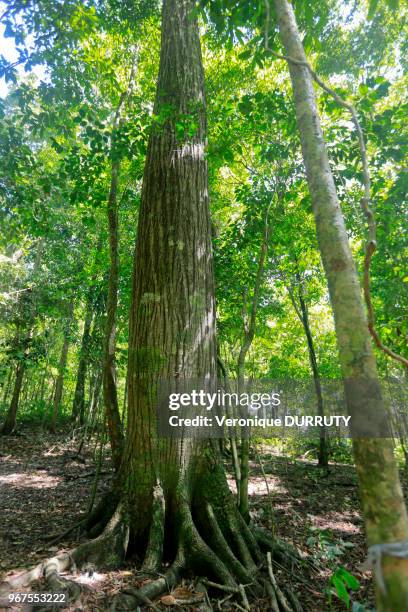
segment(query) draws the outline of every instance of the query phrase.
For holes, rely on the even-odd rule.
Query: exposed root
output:
[[[103,534],[97,538],[80,545],[72,551],[63,553],[46,560],[29,570],[10,577],[1,585],[0,594],[6,594],[30,586],[33,582],[43,580],[48,593],[67,593],[67,601],[71,602],[77,600],[81,592],[81,587],[75,582],[61,577],[61,573],[70,570],[75,572],[79,568],[91,563],[98,567],[117,568],[123,563],[127,548],[129,536],[129,531],[120,506],[119,506],[107,525]]]
[[[14,576],[10,576],[1,586],[1,592],[2,594],[14,591],[28,586],[32,583],[41,579],[44,575],[44,571],[48,564],[58,568],[58,572],[62,572],[70,569],[72,562],[72,556],[68,553],[63,553],[42,562],[31,569],[27,571],[21,572]]]
[[[212,581],[205,579],[204,578],[203,582],[206,586],[230,593],[235,594],[239,593],[239,587],[233,587],[222,584],[216,583]]]
[[[200,535],[192,520],[185,527],[184,536],[186,548],[189,552],[189,556],[191,560],[191,566],[201,572],[208,573],[220,580],[224,584],[232,586],[237,586],[235,579],[225,563],[222,560],[207,544]]]
[[[50,560],[45,566],[43,572],[43,576],[45,583],[47,592],[56,593],[66,593],[66,601],[71,602],[75,602],[80,597],[81,591],[81,587],[75,582],[61,577],[59,573],[60,571],[59,563],[54,560]]]
[[[249,602],[248,601],[244,586],[241,583],[239,586],[239,592],[241,596],[243,604],[245,610],[250,610]]]
[[[143,604],[148,605],[154,609],[157,609],[151,601],[164,593],[168,592],[176,586],[180,578],[182,571],[185,565],[184,553],[180,552],[173,563],[164,575],[138,589],[124,589],[114,600],[110,609],[113,612],[121,610],[134,610],[137,605]]]
[[[88,515],[84,524],[84,530],[91,538],[99,536],[104,530],[107,525],[114,514],[120,502],[115,492],[111,492],[107,495],[103,496],[99,503],[97,505]]]
[[[252,573],[256,573],[258,568],[252,557],[248,546],[241,531],[238,528],[237,524],[236,527],[232,529],[231,534],[234,542],[238,551],[239,557],[246,568]]]
[[[272,558],[284,566],[291,568],[304,560],[299,551],[294,547],[280,538],[274,537],[265,529],[258,527],[253,527],[252,530],[258,544],[261,549],[266,553],[271,551]]]
[[[129,540],[129,527],[120,504],[106,526],[104,532],[96,538],[78,546],[72,553],[72,557],[77,566],[81,567],[87,563],[92,563],[98,567],[105,567],[108,569],[115,569],[121,566],[125,558]]]
[[[210,538],[212,546],[218,555],[232,570],[239,580],[246,582],[251,582],[251,575],[247,568],[238,560],[227,543],[216,518],[211,505],[207,503],[206,511],[209,523],[210,531]]]
[[[211,504],[207,502],[200,513],[198,526],[195,524],[188,501],[183,499],[177,509],[177,520],[174,528],[178,541],[178,553],[173,563],[165,574],[137,589],[125,589],[116,597],[111,611],[133,609],[143,605],[154,607],[153,600],[166,593],[171,593],[183,574],[189,569],[206,578],[201,581],[206,586],[226,592],[240,601],[239,609],[250,610],[249,595],[265,593],[266,586],[261,575],[262,566],[265,567],[265,558],[262,554],[252,531],[241,518],[234,508],[232,513],[225,507],[220,522]],[[142,575],[147,567],[157,567],[163,551],[164,502],[161,488],[157,486],[153,508],[153,523],[150,530],[146,556],[141,569]],[[283,592],[268,581],[270,595],[276,599],[276,612],[293,612]],[[230,546],[229,541],[233,542],[234,550]]]
[[[280,588],[274,575],[272,561],[278,561],[287,567],[292,567],[301,560],[300,554],[292,547],[273,537],[266,531],[246,524],[233,503],[223,503],[225,498],[214,499],[214,505],[208,498],[190,507],[189,497],[181,494],[167,504],[162,487],[158,482],[153,491],[152,516],[145,554],[140,573],[155,578],[134,589],[126,588],[113,600],[111,611],[134,610],[139,607],[155,609],[154,600],[164,594],[171,594],[184,574],[191,571],[202,578],[202,584],[225,593],[236,600],[233,604],[242,610],[250,610],[251,597],[268,594],[272,612],[301,612],[301,607],[293,593]],[[121,503],[112,511],[112,498],[104,508],[100,504],[92,514],[92,520],[87,519],[86,525],[97,532],[104,525],[103,531],[96,537],[81,544],[69,553],[58,555],[37,566],[30,571],[11,578],[7,584],[8,592],[27,586],[33,581],[43,579],[49,592],[65,592],[70,602],[79,598],[82,589],[78,584],[61,577],[62,572],[90,565],[114,570],[121,566],[126,556],[130,534],[128,515]],[[166,518],[171,521],[177,543],[177,551],[174,559],[164,574],[160,574],[164,556]],[[203,594],[192,594],[191,605],[203,600]],[[261,549],[268,551],[267,563]],[[170,511],[170,517],[165,516]]]
[[[273,588],[276,594],[277,599],[283,612],[292,612],[292,608],[288,603],[285,596],[281,590],[278,585],[273,571],[271,554],[269,551],[267,554],[267,560],[269,577]]]
[[[207,586],[223,591],[230,592],[232,596],[234,594],[240,594],[242,601],[244,610],[250,610],[249,602],[246,594],[244,585],[240,584],[237,588],[233,587],[229,587],[225,585],[216,583],[206,580],[205,583]]]
[[[271,583],[266,580],[264,580],[264,584],[267,592],[270,598],[270,604],[272,612],[280,612],[277,598],[276,593]]]
[[[26,572],[23,572],[11,577],[1,585],[0,592],[0,601],[7,597],[9,593],[27,587],[32,583],[40,580],[44,580],[45,590],[49,593],[64,593],[66,596],[66,601],[70,603],[75,602],[79,597],[81,593],[81,587],[75,582],[60,577],[61,572],[69,570],[74,564],[72,557],[69,553],[63,553],[45,561]]]
[[[289,599],[291,604],[294,611],[295,612],[303,612],[303,609],[298,599],[291,589],[286,589],[286,593],[288,598]]]
[[[142,570],[149,572],[159,571],[162,561],[164,537],[165,505],[163,490],[159,482],[158,482],[153,491],[152,518],[149,535],[148,544],[142,567]]]
[[[264,562],[264,558],[256,538],[253,532],[252,527],[248,525],[240,513],[238,513],[233,515],[233,519],[231,527],[233,531],[234,529],[241,534],[251,555],[254,560],[258,565],[262,565]]]

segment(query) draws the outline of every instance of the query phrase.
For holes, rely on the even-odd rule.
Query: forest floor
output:
[[[261,453],[265,478],[256,453],[251,466],[250,496],[252,520],[269,529],[275,528],[277,534],[296,546],[313,564],[306,562],[293,573],[276,572],[281,584],[290,583],[293,590],[297,592],[305,612],[323,612],[327,610],[346,610],[346,606],[334,596],[330,606],[327,593],[331,575],[341,565],[360,580],[360,588],[351,598],[364,603],[366,607],[359,609],[368,611],[373,600],[369,572],[362,572],[360,567],[366,555],[355,473],[353,466],[342,464],[331,465],[329,474],[319,469],[314,462],[305,459],[289,460],[265,445]],[[78,544],[78,531],[74,530],[59,542],[52,542],[53,538],[75,525],[86,512],[95,480],[95,460],[101,447],[94,442],[86,444],[78,457],[79,436],[75,439],[65,434],[52,435],[39,429],[21,427],[18,435],[0,438],[0,582],[13,570],[30,567],[59,551],[71,549]],[[90,569],[71,577],[84,585],[82,607],[74,606],[72,610],[106,610],[108,601],[125,586],[135,585],[135,566],[130,563],[120,571],[100,573]],[[109,459],[106,452],[102,459],[97,497],[109,488],[111,477]],[[266,610],[265,602],[253,603],[253,610]],[[214,609],[233,609],[229,601],[220,608],[215,600]],[[178,609],[198,610],[197,605],[190,608],[177,605]],[[39,585],[32,585],[31,592],[40,590]],[[159,606],[165,608],[165,597]],[[235,485],[230,477],[231,489]]]

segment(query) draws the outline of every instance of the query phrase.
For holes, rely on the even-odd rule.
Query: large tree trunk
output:
[[[144,175],[133,276],[132,302],[130,316],[128,375],[128,431],[115,495],[94,513],[93,520],[98,521],[90,533],[97,534],[106,524],[114,504],[120,517],[115,548],[119,564],[129,542],[144,558],[143,569],[159,572],[163,560],[171,563],[166,576],[145,586],[135,594],[139,602],[145,597],[152,598],[174,585],[183,569],[187,567],[231,586],[244,581],[253,582],[260,552],[253,535],[236,508],[219,457],[219,447],[214,440],[195,439],[157,438],[156,407],[158,381],[163,378],[176,384],[182,379],[206,380],[211,385],[216,383],[215,309],[210,220],[205,152],[206,134],[204,83],[197,23],[192,13],[194,0],[165,0],[163,6],[162,44],[155,113],[163,119],[150,136]],[[135,600],[124,594],[120,601],[120,609],[135,606]],[[175,127],[189,115],[184,137]]]
[[[152,516],[153,492],[158,480],[170,505],[191,504],[193,482],[200,472],[198,465],[203,454],[202,444],[194,440],[156,439],[155,390],[159,379],[216,379],[215,315],[211,236],[205,151],[206,126],[203,74],[197,25],[190,13],[194,5],[191,0],[166,0],[163,5],[162,42],[156,100],[154,114],[164,117],[150,138],[145,168],[133,277],[133,296],[130,314],[128,380],[128,429],[123,468],[127,499],[132,512],[132,526],[143,540],[149,532]],[[176,124],[181,122],[183,116],[190,116],[187,123],[196,125],[194,136],[177,135]]]
[[[386,417],[369,333],[361,295],[359,281],[348,240],[323,137],[311,75],[306,66],[288,61],[293,88],[297,120],[301,138],[302,149],[315,219],[319,246],[327,279],[334,314],[340,359],[345,380],[345,389],[349,414],[360,422]],[[391,439],[364,439],[354,439],[354,451],[369,545],[403,541],[408,539],[408,520],[403,498]],[[394,557],[384,554],[382,568],[386,590],[377,590],[378,610],[385,611],[406,610],[408,599],[408,559]],[[292,7],[287,0],[273,0],[282,42],[287,56],[305,63],[306,59],[297,27]]]

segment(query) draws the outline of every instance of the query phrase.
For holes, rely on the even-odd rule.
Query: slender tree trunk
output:
[[[309,356],[313,377],[317,401],[317,411],[320,416],[324,417],[324,407],[320,376],[318,368],[315,349],[310,327],[307,307],[303,297],[302,290],[299,288],[299,298],[302,315],[302,320],[307,341]],[[320,429],[318,463],[320,467],[328,467],[328,455],[327,434],[325,426],[323,424]]]
[[[64,333],[63,346],[62,344],[61,352],[58,369],[58,374],[55,386],[53,401],[53,408],[51,421],[50,428],[51,432],[55,433],[58,414],[63,392],[64,381],[64,377],[66,368],[69,346],[69,333]]]
[[[81,438],[77,453],[79,455],[81,454],[83,446],[86,440],[90,440],[96,428],[95,426],[98,414],[99,403],[102,385],[102,363],[100,364],[96,363],[95,370],[91,378],[90,385],[88,413],[84,428],[81,435]]]
[[[111,447],[113,463],[117,471],[120,466],[123,449],[123,432],[119,409],[117,387],[115,358],[116,342],[116,326],[118,298],[119,274],[119,229],[117,196],[120,173],[120,158],[115,150],[117,130],[121,123],[121,114],[123,107],[132,91],[136,62],[136,56],[134,58],[127,90],[121,93],[115,115],[111,138],[111,180],[110,191],[107,204],[107,213],[109,237],[110,271],[109,269],[108,293],[106,311],[107,312],[104,345],[103,374],[103,387],[104,401],[107,425]]]
[[[4,391],[2,401],[3,405],[7,404],[9,394],[11,387],[13,372],[12,373],[12,368],[9,368],[5,384],[4,385]]]
[[[311,76],[307,67],[288,61],[293,88],[297,118],[320,250],[327,279],[334,315],[340,360],[345,381],[345,390],[349,414],[360,422],[380,417],[385,419],[386,414],[361,295],[359,281],[348,240],[323,137]],[[408,539],[408,520],[403,498],[391,439],[368,439],[356,438],[353,442],[356,467],[359,478],[362,503],[369,545],[403,541]],[[377,589],[377,610],[391,612],[407,609],[408,595],[408,559],[383,555],[382,570],[386,588],[385,592]],[[287,56],[305,62],[306,58],[297,28],[292,7],[286,0],[274,0],[274,6],[282,42]]]
[[[237,501],[240,512],[244,519],[249,522],[249,500],[248,496],[249,476],[249,464],[250,442],[249,433],[245,427],[243,435],[241,434],[240,452],[239,454],[240,468],[239,472],[240,478],[237,491]],[[237,378],[238,394],[242,394],[245,384],[245,366],[246,356],[252,343],[253,335],[250,339],[249,328],[245,332],[245,337],[238,356],[237,365]]]
[[[23,387],[22,385],[21,396],[21,400],[23,404],[23,405],[28,406],[28,398],[30,386],[30,379],[26,376],[24,376]]]
[[[89,295],[86,309],[79,359],[76,381],[72,412],[72,419],[82,425],[84,423],[85,413],[85,385],[89,359],[89,348],[91,336],[91,328],[93,316],[93,306],[91,297]]]
[[[48,364],[49,366],[48,357],[44,369],[42,373],[41,380],[40,392],[39,396],[41,404],[43,404],[44,400],[45,392],[45,388],[48,370]]]
[[[258,267],[253,290],[253,296],[251,302],[251,309],[248,317],[246,303],[246,298],[244,295],[243,314],[244,340],[239,352],[237,365],[238,393],[242,393],[245,382],[245,366],[246,358],[252,344],[255,335],[256,325],[256,318],[259,301],[259,296],[264,273],[265,261],[267,254],[269,234],[269,217],[270,203],[265,213],[264,226],[261,245],[258,262]],[[238,494],[238,504],[240,512],[246,521],[249,522],[249,501],[248,496],[249,474],[249,462],[250,440],[249,432],[245,429],[245,433],[241,440],[240,457],[240,478]]]
[[[23,383],[24,375],[26,366],[25,359],[20,359],[17,364],[16,373],[12,397],[8,412],[1,433],[4,435],[10,435],[14,431],[16,424],[16,419],[21,391]]]
[[[117,195],[120,167],[120,161],[113,161],[111,168],[111,184],[107,207],[107,211],[109,234],[109,242],[110,264],[106,313],[106,323],[104,345],[103,374],[103,391],[107,425],[112,453],[112,459],[116,470],[120,468],[123,444],[123,435],[118,402],[116,379],[115,353],[116,345],[116,321],[118,297],[119,269],[118,234],[118,218]]]
[[[317,401],[317,411],[320,416],[324,417],[324,406],[321,382],[314,345],[313,339],[310,328],[308,310],[304,298],[301,284],[299,284],[299,299],[301,310],[301,317],[307,341],[309,356],[313,377]],[[328,467],[328,456],[327,433],[324,424],[320,429],[320,435],[318,461],[319,466],[324,467]]]
[[[41,381],[40,375],[37,372],[37,378],[35,382],[35,384],[33,388],[32,396],[30,401],[34,404],[37,404],[40,389]]]
[[[289,294],[292,304],[299,319],[302,324],[305,334],[307,342],[309,358],[313,377],[317,402],[317,411],[320,416],[324,417],[324,403],[320,376],[317,361],[313,338],[310,327],[308,309],[307,305],[304,298],[302,282],[300,274],[296,275],[298,286],[298,292],[300,311],[292,290],[288,288]],[[328,447],[326,426],[322,425],[320,429],[319,449],[318,460],[318,465],[324,467],[328,467]]]
[[[98,370],[95,377],[94,386],[92,396],[92,400],[90,408],[90,431],[92,431],[94,426],[98,411],[98,407],[100,399],[102,384],[102,370]]]
[[[233,466],[237,492],[237,504],[239,508],[239,499],[241,476],[241,472],[240,459],[236,440],[235,431],[230,438],[231,451],[232,455]],[[217,362],[220,370],[224,381],[224,385],[225,391],[229,393],[231,392],[227,370],[221,358],[218,355]],[[227,406],[226,409],[228,418],[233,418],[234,416],[232,408]]]
[[[27,405],[32,406],[32,405],[34,401],[36,388],[37,384],[36,378],[36,374],[34,371],[33,374],[31,378],[31,380],[26,380],[26,384],[25,382],[27,388],[25,392],[25,400],[27,404]]]

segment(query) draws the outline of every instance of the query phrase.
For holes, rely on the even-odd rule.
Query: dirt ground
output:
[[[328,593],[331,575],[342,566],[360,581],[360,589],[350,592],[353,601],[365,602],[359,612],[372,609],[372,595],[369,572],[362,572],[361,568],[366,552],[354,469],[348,465],[331,465],[329,474],[317,468],[312,461],[286,459],[265,446],[261,453],[263,472],[256,452],[253,456],[250,483],[251,517],[257,523],[271,530],[297,547],[304,556],[304,563],[291,571],[277,569],[276,574],[280,584],[289,584],[298,595],[305,612],[322,612],[328,610],[347,610],[346,605],[333,596],[330,603]],[[66,434],[54,435],[23,426],[16,436],[0,438],[0,576],[3,581],[11,571],[30,567],[60,551],[71,549],[78,544],[78,530],[75,529],[57,542],[52,541],[81,519],[89,507],[92,489],[97,485],[96,499],[109,488],[111,472],[107,448],[103,454],[99,479],[95,483],[95,461],[100,455],[101,445],[96,441],[86,444],[78,456],[79,438]],[[135,586],[136,566],[130,563],[120,571],[101,573],[89,568],[71,577],[85,586],[81,601],[68,609],[91,611],[107,610],[109,600],[126,585]],[[211,604],[214,610],[240,609],[229,599],[221,605],[212,593]],[[253,610],[268,610],[268,601],[251,602]],[[168,597],[157,603],[160,609],[168,609],[174,600]],[[184,606],[176,604],[177,609],[200,610],[200,606]],[[187,579],[183,586],[190,589],[192,581]],[[33,585],[31,591],[38,591],[41,585]],[[231,489],[236,486],[230,477]]]

